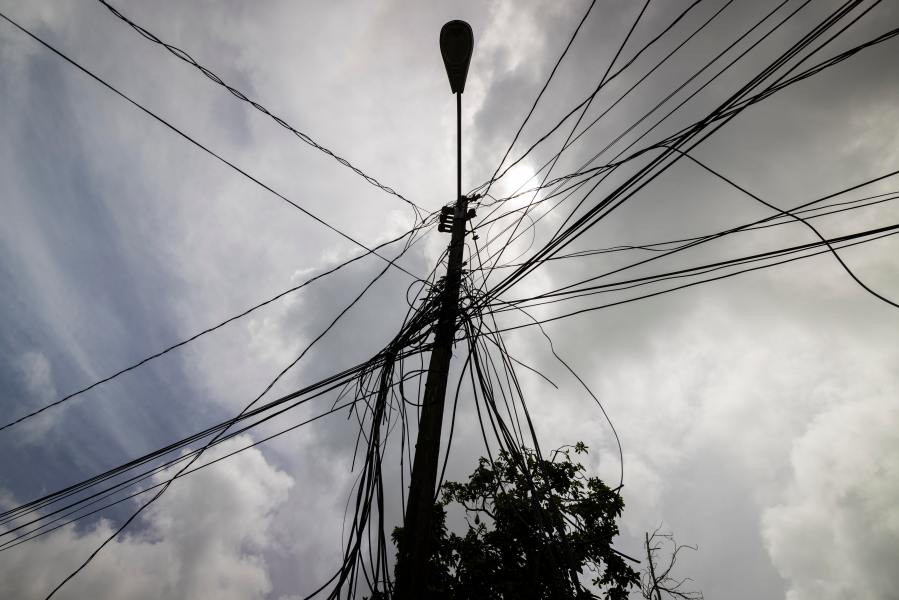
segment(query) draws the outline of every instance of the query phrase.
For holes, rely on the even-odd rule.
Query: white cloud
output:
[[[21,374],[27,391],[39,402],[43,403],[53,398],[58,394],[52,379],[50,363],[43,353],[30,351],[22,354],[14,363]]]
[[[753,574],[771,566],[758,532],[762,513],[770,556],[799,599],[822,595],[813,582],[865,581],[870,594],[885,594],[884,561],[896,548],[894,470],[876,450],[896,447],[878,404],[892,407],[897,382],[883,382],[884,394],[864,381],[885,367],[896,321],[871,303],[830,260],[790,269],[728,285],[727,310],[708,310],[722,298],[715,292],[689,292],[552,327],[563,354],[595,386],[624,438],[628,524],[635,530],[688,513],[674,528],[682,542],[700,542],[703,584],[745,587],[747,596],[770,597],[754,587]],[[10,113],[0,150],[8,183],[0,234],[11,249],[0,266],[23,274],[13,297],[28,309],[25,330],[46,322],[48,356],[28,352],[15,364],[23,384],[43,403],[262,299],[358,250],[202,155],[7,27],[1,33]],[[477,44],[465,102],[464,183],[472,186],[492,171],[583,10],[578,6],[502,3],[335,5],[316,12],[281,2],[255,12],[217,3],[151,5],[121,1],[121,9],[385,183],[431,209],[451,199],[455,174],[454,109],[436,47],[436,31],[449,18],[464,17],[474,25]],[[336,565],[354,429],[337,417],[270,445],[300,485],[285,501],[290,481],[253,450],[177,484],[147,516],[146,528],[112,545],[61,597],[253,597],[293,593]],[[98,73],[276,188],[367,244],[409,223],[406,208],[307,147],[93,5],[4,4]],[[880,68],[841,67],[841,80],[825,75],[826,93],[785,92],[767,113],[759,106],[701,149],[703,158],[755,191],[787,206],[893,168],[894,87],[886,51]],[[149,380],[154,410],[200,427],[197,411],[242,407],[381,267],[373,258],[171,355],[166,377],[180,365],[201,394]],[[687,165],[661,181],[582,241],[591,246],[660,240],[712,230],[757,209],[752,202]],[[597,7],[515,150],[513,157],[593,87],[639,7],[619,2]],[[562,443],[582,439],[591,446],[590,461],[608,480],[617,476],[617,457],[603,419],[572,379],[562,375],[560,393],[536,383],[526,389],[540,434]],[[307,382],[352,362],[386,338],[393,321],[371,317],[403,306],[404,283],[376,289],[283,383]],[[69,531],[0,556],[0,587],[14,585],[6,597],[39,597],[81,561],[110,528],[103,524],[86,531]],[[572,164],[594,153],[674,84],[674,75],[651,81],[569,153]],[[765,3],[746,3],[723,14],[739,25],[687,46],[683,62],[671,65],[679,79],[745,24]],[[881,290],[896,283],[893,255],[882,243],[846,253],[865,281]],[[483,449],[470,404],[462,407],[449,472],[464,478]],[[123,450],[156,425],[110,410],[85,426],[121,433]],[[607,263],[540,270],[517,289],[524,296],[577,278]],[[892,214],[870,211],[870,217],[835,217],[848,231],[895,221]],[[660,28],[680,5],[649,10],[639,39]],[[55,489],[51,459],[33,459],[39,484]],[[523,342],[510,350],[542,370],[555,368],[546,353],[530,358]],[[75,218],[92,207],[110,219],[109,231]],[[145,405],[122,388],[107,406]],[[433,260],[446,238],[434,235],[422,245]],[[780,242],[807,241],[807,233],[796,226]],[[95,180],[73,186],[68,167]],[[67,378],[67,355],[85,376]],[[790,296],[790,307],[758,298]],[[112,449],[91,446],[96,456],[117,456]],[[542,222],[544,234],[562,222],[551,217]],[[759,307],[739,307],[738,290]],[[159,390],[176,399],[159,410]],[[39,161],[53,167],[26,178]],[[727,504],[731,496],[745,496],[746,506]],[[750,543],[760,554],[741,561]],[[98,398],[78,400],[86,412]],[[826,540],[827,555],[809,538]]]
[[[168,598],[176,599],[211,598],[243,600],[266,597],[272,587],[264,555],[273,545],[269,528],[276,511],[285,501],[293,482],[289,476],[272,466],[258,450],[251,449],[177,482],[143,514],[145,529],[138,533],[127,533],[110,543],[86,569],[60,591],[58,598],[126,599],[130,600]],[[0,563],[0,595],[6,598],[27,598],[42,597],[85,559],[114,529],[114,525],[105,520],[83,533],[68,526],[55,533],[7,551]],[[209,453],[209,460],[247,444],[248,437],[237,437]]]
[[[873,386],[863,395],[853,398],[816,418],[807,431],[793,446],[791,461],[794,473],[784,502],[764,512],[764,535],[775,566],[789,582],[788,600],[826,600],[849,597],[866,600],[895,597],[899,576],[895,567],[899,562],[899,443],[899,401],[894,394]]]
[[[58,391],[54,381],[51,365],[44,353],[33,351],[27,351],[12,360],[12,365],[21,380],[22,388],[26,395],[19,399],[23,408],[22,413],[32,411],[58,399]],[[38,442],[50,428],[61,420],[62,414],[59,410],[46,412],[24,423],[20,424],[21,440],[25,442]]]
[[[683,312],[663,331],[629,318],[628,336],[616,336],[612,326],[620,314],[598,315],[580,328],[597,332],[589,347],[579,337],[553,332],[557,348],[599,395],[621,435],[625,453],[625,476],[622,550],[637,552],[642,532],[665,521],[682,542],[700,545],[686,572],[710,597],[727,592],[729,598],[777,597],[778,573],[796,590],[809,589],[794,600],[825,597],[810,583],[818,580],[839,591],[838,583],[870,578],[868,598],[882,598],[888,583],[876,583],[893,572],[897,545],[897,460],[899,409],[896,378],[885,366],[896,362],[880,320],[867,318],[864,323],[836,323],[827,316],[832,307],[820,301],[817,313],[808,313],[806,301],[780,294],[763,297],[751,291],[740,300],[710,293]],[[570,377],[552,373],[561,391],[532,397],[531,410],[547,448],[581,439],[591,446],[590,469],[609,481],[618,480],[617,451],[604,420]],[[525,362],[547,365],[535,351]],[[751,290],[756,283],[748,280],[734,286]],[[730,570],[743,559],[742,569]]]

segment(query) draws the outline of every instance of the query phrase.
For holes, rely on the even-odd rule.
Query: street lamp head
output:
[[[439,40],[441,53],[449,79],[452,93],[463,94],[473,47],[473,30],[467,22],[459,20],[454,20],[447,23],[442,27]]]

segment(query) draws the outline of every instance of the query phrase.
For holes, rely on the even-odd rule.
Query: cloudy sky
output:
[[[707,598],[894,599],[899,581],[899,311],[860,288],[832,256],[825,255],[547,324],[556,350],[597,393],[621,437],[625,459],[621,550],[636,555],[644,532],[662,524],[682,542],[699,546],[678,564]],[[358,254],[360,249],[200,150],[0,20],[0,410],[5,424]],[[589,3],[581,1],[357,2],[120,1],[115,6],[350,162],[430,211],[454,199],[455,109],[437,47],[440,25],[456,17],[473,25],[476,44],[464,100],[464,188],[489,179]],[[340,561],[345,503],[354,482],[355,422],[336,415],[235,456],[178,482],[57,597],[64,598],[299,598],[320,586]],[[384,266],[371,256],[148,365],[0,434],[0,504],[7,508],[70,484],[209,426],[241,410]],[[368,246],[395,237],[414,225],[410,207],[301,141],[117,19],[92,0],[0,0],[1,11],[276,191]],[[697,158],[777,207],[792,207],[898,169],[899,73],[892,39],[752,107],[692,151]],[[713,21],[567,151],[553,175],[574,171],[779,3],[705,0],[597,96],[584,122],[591,122],[665,55],[723,7]],[[765,206],[683,159],[573,244],[571,250],[645,244],[711,233],[773,214]],[[615,482],[621,466],[607,422],[581,386],[553,357],[545,338],[531,327],[507,334],[508,350],[558,383],[558,390],[526,372],[521,375],[543,448],[584,440],[590,471]],[[599,0],[511,154],[516,157],[594,89],[644,3]],[[364,360],[383,347],[403,320],[410,277],[394,269],[271,391],[272,398]],[[0,596],[42,599],[137,507],[133,503],[0,553]],[[703,116],[838,6],[829,0],[814,0],[642,143],[656,140]],[[808,229],[794,224],[736,235],[632,273],[641,275],[815,241]],[[899,241],[888,238],[840,251],[857,278],[888,299],[899,300]],[[533,296],[647,255],[637,253],[546,263],[506,297]],[[469,395],[462,396],[447,477],[462,479],[485,452]],[[898,223],[899,207],[890,201],[814,221],[829,238]],[[899,25],[896,3],[883,1],[820,53],[821,60]],[[690,3],[653,0],[640,20],[618,64],[667,27]],[[519,164],[491,193],[510,194],[562,146],[558,134]],[[399,263],[422,277],[434,266],[448,239],[432,230]],[[210,459],[321,412],[321,405],[290,412],[262,431],[251,432],[216,449]],[[548,214],[536,227],[534,249],[565,219],[562,210]],[[898,176],[841,197],[844,201],[897,190]],[[601,297],[537,309],[544,318],[600,303]],[[768,29],[762,28],[706,73],[706,80]],[[629,171],[604,183],[586,202],[601,200]],[[529,247],[529,233],[503,259],[511,262]],[[402,508],[395,488],[387,515],[397,522]],[[803,5],[789,0],[779,17]]]

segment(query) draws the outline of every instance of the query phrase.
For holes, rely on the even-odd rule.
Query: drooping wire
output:
[[[520,299],[498,301],[497,305],[504,306],[498,312],[510,310],[523,306],[530,307],[552,304],[564,300],[568,300],[605,293],[622,291],[673,279],[680,279],[717,271],[736,265],[760,262],[772,258],[797,254],[825,246],[826,250],[806,253],[797,258],[807,258],[825,253],[833,253],[833,248],[850,247],[894,235],[899,225],[893,224],[826,239],[714,262],[623,280],[583,287],[565,289],[561,288]],[[769,262],[771,266],[793,261]]]
[[[686,238],[681,238],[660,242],[637,243],[593,249],[580,250],[554,256],[547,259],[547,261],[570,260],[600,255],[635,251],[658,252],[665,252],[671,250],[673,245],[688,243],[703,239],[708,236],[695,236]],[[849,201],[835,203],[793,211],[797,214],[815,213],[804,217],[808,220],[816,219],[835,214],[862,209],[899,199],[899,192],[894,191],[865,197]],[[787,225],[795,222],[781,217],[789,217],[785,213],[775,217],[776,222],[748,226],[733,233],[740,233]],[[495,268],[500,269],[514,268],[519,266],[523,263],[505,263]]]
[[[127,528],[130,523],[148,507],[164,494],[178,476],[182,474],[199,459],[210,446],[227,432],[228,426],[205,444],[201,451],[197,453],[147,501],[131,514],[115,532],[108,537],[91,553],[87,559],[64,579],[46,596],[45,600],[49,600],[63,587],[89,565],[105,546]],[[238,418],[248,411],[271,390],[278,381],[291,369],[304,358],[314,345],[328,334],[349,310],[353,308],[371,288],[378,281],[382,278],[393,263],[389,261],[387,265],[372,279],[350,303],[340,311],[337,315],[303,350],[292,362],[282,369],[257,397],[252,400],[238,415]],[[397,258],[403,255],[409,247],[408,242],[406,246]]]
[[[719,119],[720,113],[730,108],[800,52],[842,19],[859,4],[861,0],[849,1],[840,7],[782,54],[686,133],[664,146],[661,152],[627,179],[601,201],[557,235],[528,261],[527,265],[516,269],[491,290],[491,296],[496,296],[549,257],[554,255],[605,217],[624,202],[635,195],[679,159],[680,155],[672,149],[691,144],[687,150],[696,146],[722,128],[739,113],[735,112],[724,119]],[[587,195],[597,188],[595,184]]]
[[[710,173],[767,207],[787,215],[804,225],[818,237],[821,242],[827,246],[833,256],[852,279],[865,291],[887,304],[899,309],[899,304],[874,290],[864,283],[848,266],[836,251],[829,240],[824,237],[807,219],[791,211],[783,211],[736,183],[731,179],[697,159],[689,153],[678,150],[686,157]]]

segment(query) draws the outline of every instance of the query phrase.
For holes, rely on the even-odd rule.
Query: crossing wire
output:
[[[215,152],[107,82],[94,73],[0,11],[0,17],[62,59],[194,145],[292,206],[317,222],[363,249],[365,253],[341,264],[327,272],[313,278],[305,283],[285,291],[239,314],[196,334],[109,376],[93,383],[39,409],[0,426],[0,431],[4,430],[35,416],[52,407],[67,401],[140,366],[252,312],[288,294],[365,256],[372,254],[418,281],[418,277],[391,259],[386,258],[376,251],[418,230],[420,225],[398,238],[371,248],[328,223]]]
[[[758,266],[730,272],[706,279],[695,281],[670,288],[596,306],[588,307],[559,315],[539,320],[525,312],[531,322],[519,325],[509,326],[498,331],[501,332],[508,332],[536,325],[540,325],[595,311],[627,304],[708,283],[725,279],[749,272],[757,271],[819,255],[832,253],[831,249],[824,249],[808,254],[803,254],[775,262],[768,263]],[[899,234],[899,224],[861,233],[861,235],[869,235],[876,232],[876,237],[846,244],[840,248],[858,245]],[[812,242],[806,246],[811,247],[826,245],[819,242]],[[494,300],[499,304],[505,304],[500,300]],[[828,241],[836,241],[836,237]]]
[[[528,261],[528,267],[520,267],[493,288],[490,295],[495,297],[549,257],[557,253],[627,200],[632,197],[673,164],[681,157],[672,148],[690,144],[688,151],[718,131],[739,113],[732,113],[722,119],[721,114],[748,95],[756,87],[789,61],[849,14],[863,0],[849,0],[822,21],[706,117],[673,139],[669,146],[655,145],[665,151],[620,185],[611,193],[568,227],[564,232],[560,232]],[[587,192],[588,197],[598,184]],[[808,58],[806,55],[797,65]],[[878,4],[879,0],[865,11]],[[711,131],[704,131],[711,126]],[[813,53],[821,49],[821,45]]]
[[[484,399],[484,404],[496,437],[501,446],[505,443],[513,448],[520,444],[521,425],[519,424],[519,436],[515,435],[514,427],[510,431],[502,421],[502,417],[496,406],[496,396],[490,383],[491,373],[490,363],[492,362],[487,350],[478,350],[477,340],[471,340],[471,335],[468,340],[473,343],[469,356],[474,358],[474,368],[468,372],[473,379],[476,371],[480,381],[481,394]],[[373,443],[369,439],[369,446],[367,455],[370,467],[369,477],[366,481],[366,486],[363,510],[367,519],[375,493],[378,494],[378,503],[383,503],[380,475],[380,462],[383,456],[379,453],[377,440]],[[498,382],[498,393],[505,401],[505,393],[497,369],[493,366],[492,371]],[[489,313],[492,319],[492,307],[489,303],[478,306],[475,302],[475,311]],[[378,563],[382,569],[386,569],[386,562],[381,562],[382,547],[378,547],[379,557]],[[536,447],[536,435],[530,422],[530,418],[525,413],[534,442]],[[356,540],[361,540],[363,524],[356,528],[354,522],[354,528],[358,533]],[[384,386],[389,383],[392,374],[388,373],[382,379]],[[341,582],[348,576],[349,571],[342,571],[337,574],[342,576]],[[514,376],[510,366],[506,366],[506,374]],[[507,388],[512,395],[512,383],[507,382]],[[364,565],[360,565],[364,575],[368,578]],[[498,335],[499,331],[494,330],[488,333]],[[522,407],[526,410],[523,397],[521,399]],[[378,567],[373,564],[373,571],[379,571]],[[354,548],[358,549],[360,541],[357,541]],[[541,262],[553,258],[551,257],[543,258]],[[519,386],[515,383],[514,387],[520,392]],[[372,417],[372,423],[380,420]],[[362,497],[362,489],[360,485],[360,497]],[[380,509],[381,518],[384,512]],[[780,211],[780,215],[784,215],[784,211]],[[485,346],[480,342],[482,348]],[[335,578],[332,578],[326,585]],[[381,410],[383,415],[383,405]],[[539,456],[539,446],[537,450]]]
[[[186,51],[162,40],[156,35],[133,21],[105,0],[96,0],[107,8],[114,16],[127,24],[146,39],[163,47],[174,56],[194,67],[210,80],[224,88],[235,97],[251,106],[258,111],[268,116],[283,128],[294,134],[301,141],[331,157],[342,165],[350,169],[370,184],[398,198],[412,207],[419,219],[428,212],[393,189],[381,183],[329,149],[320,144],[307,134],[298,130],[281,117],[273,113],[269,109],[226,82],[217,74],[197,61]]]
[[[391,266],[400,270],[414,279],[420,279],[393,260],[386,258],[367,246],[322,219],[288,198],[260,180],[201,143],[118,89],[52,45],[6,15],[0,11],[0,17],[83,73],[87,75],[108,89],[189,142],[215,158],[243,176],[337,234],[370,253],[380,258]]]
[[[549,75],[508,147],[493,175],[490,179],[483,194],[485,196],[489,193],[490,185],[498,179],[497,175],[505,162],[527,123],[535,111],[540,100],[550,84],[560,66],[574,42],[581,28],[595,6],[596,0],[592,0],[569,40],[562,53],[556,62]]]
[[[209,448],[227,432],[230,424],[220,431],[208,442],[173,476],[167,480],[162,488],[128,517],[118,529],[104,540],[84,561],[54,588],[50,592],[44,599],[49,600],[63,587],[89,565],[108,543],[115,539],[148,507],[164,494],[173,482],[196,462],[203,454]],[[304,358],[314,345],[326,336],[337,324],[387,272],[392,264],[392,260],[371,280],[367,283],[354,299],[341,310],[332,320],[316,337],[312,339],[292,362],[282,369],[256,397],[242,409],[235,419],[241,418],[269,392],[283,376]],[[411,244],[407,243],[397,257],[401,256],[408,250]]]
[[[805,254],[798,258],[805,258],[827,253],[834,253],[836,248],[850,247],[899,233],[899,224],[894,224],[854,233],[749,255],[635,278],[608,283],[576,288],[567,287],[516,300],[500,301],[504,307],[498,311],[506,311],[522,307],[530,307],[542,305],[609,292],[621,291],[672,279],[680,279],[699,274],[704,274],[724,269],[731,266],[764,261],[769,258],[777,258],[827,246],[826,250]],[[845,243],[862,238],[869,238],[859,242]],[[557,298],[556,300],[542,301],[548,298]],[[783,264],[775,262],[770,265]],[[843,244],[838,247],[833,244]]]
[[[161,350],[145,357],[107,376],[95,381],[37,409],[0,426],[0,431],[10,428],[38,415],[49,409],[53,408],[140,367],[250,314],[325,277],[330,275],[350,264],[368,256],[372,253],[366,252],[341,263],[298,284],[252,306],[239,313],[208,327]],[[413,229],[396,238],[387,241],[373,248],[377,250],[394,243],[413,233],[417,230]]]
[[[570,260],[600,255],[634,251],[657,252],[667,252],[676,244],[684,244],[704,239],[709,236],[694,236],[658,242],[652,242],[614,246],[601,248],[580,250],[554,256],[547,259],[549,261]],[[797,214],[815,213],[808,215],[805,219],[816,219],[831,215],[865,208],[892,201],[899,200],[899,192],[893,191],[848,201],[835,203],[794,211]],[[735,232],[739,233],[792,224],[796,221],[783,220],[788,216],[785,212],[777,217],[778,221],[770,223],[750,226]],[[495,269],[504,269],[519,267],[524,263],[504,263]],[[487,269],[472,268],[471,271]]]
[[[606,72],[595,89],[583,100],[562,117],[555,126],[546,133],[535,143],[497,175],[496,173],[486,182],[473,189],[472,193],[476,192],[482,195],[486,195],[493,183],[505,176],[509,171],[523,160],[539,145],[547,139],[557,130],[572,116],[584,107],[589,106],[604,87],[634,63],[642,54],[659,40],[689,13],[689,12],[703,0],[696,0],[677,16],[665,29],[652,39],[647,42],[621,67],[613,73]],[[616,54],[616,60],[627,41],[627,37]],[[650,2],[646,2],[643,8],[644,12]],[[496,172],[500,172],[501,162]],[[642,15],[642,11],[638,17],[638,21]]]

